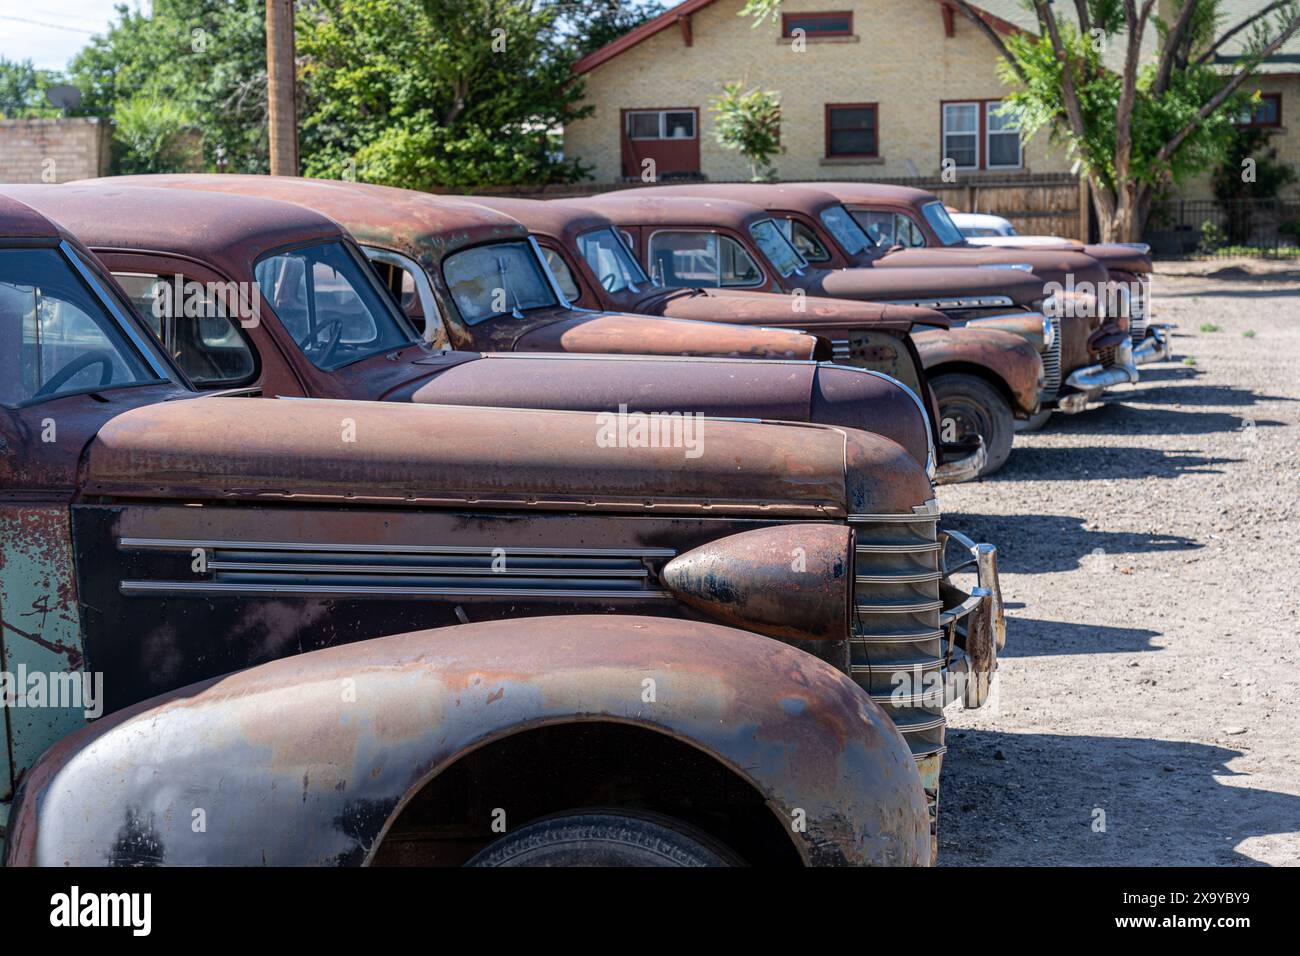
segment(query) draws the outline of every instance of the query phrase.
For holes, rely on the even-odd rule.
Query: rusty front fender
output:
[[[396,816],[421,789],[465,754],[519,732],[566,722],[616,722],[663,734],[710,755],[763,798],[806,864],[923,864],[929,860],[929,824],[921,783],[908,747],[885,715],[847,676],[808,654],[772,640],[722,626],[677,620],[611,616],[570,616],[477,623],[359,642],[280,660],[172,692],[105,718],[58,743],[27,773],[15,804],[7,863],[22,865],[360,865],[370,862]],[[656,681],[655,703],[642,701],[645,679]],[[806,818],[804,833],[789,824]]]
[[[1035,348],[1022,337],[1002,330],[973,327],[961,327],[942,331],[930,331],[912,334],[928,376],[932,379],[946,368],[971,371],[997,381],[1010,399],[1013,410],[1018,417],[1032,416],[1037,410],[1039,391],[1043,378],[1042,360]]]

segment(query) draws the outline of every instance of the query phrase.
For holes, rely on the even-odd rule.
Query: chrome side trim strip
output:
[[[618,558],[670,558],[676,556],[677,550],[664,548],[610,549],[485,546],[402,545],[391,544],[376,545],[296,542],[212,540],[121,537],[118,543],[120,549],[147,550],[192,550],[196,548],[219,550],[380,554],[468,555],[490,557],[502,551],[508,556],[536,556]]]
[[[124,595],[211,593],[238,595],[328,595],[340,597],[424,596],[435,597],[510,597],[671,599],[671,595],[662,590],[609,590],[505,588],[448,588],[392,586],[348,586],[285,584],[246,584],[217,582],[145,581],[122,581],[120,589]]]

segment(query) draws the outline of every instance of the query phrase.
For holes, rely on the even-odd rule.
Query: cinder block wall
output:
[[[60,119],[0,120],[0,182],[17,183],[65,182],[105,175],[108,171],[110,155],[111,131],[107,121],[99,118],[58,118]]]

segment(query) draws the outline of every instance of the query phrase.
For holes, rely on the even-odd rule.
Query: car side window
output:
[[[157,377],[129,344],[102,302],[89,290],[60,250],[53,248],[0,248],[0,405],[18,407],[61,395],[157,381]]]
[[[257,372],[256,357],[233,315],[235,304],[226,302],[213,285],[181,276],[134,272],[117,272],[115,276],[159,342],[198,388],[230,387],[250,382]]]
[[[572,303],[581,298],[581,292],[569,267],[560,253],[551,248],[543,246],[542,251],[546,262],[566,299]]]
[[[901,214],[895,214],[895,242],[907,247],[924,247],[926,243],[924,233],[911,217]]]
[[[891,213],[872,211],[857,211],[852,214],[857,222],[876,244],[886,248],[895,244],[895,216]]]
[[[761,283],[763,276],[759,267],[740,244],[733,239],[715,232],[695,231],[659,231],[650,237],[649,252],[654,274],[664,286],[681,288],[754,286]]]
[[[362,250],[384,284],[392,294],[402,311],[425,341],[436,347],[442,348],[448,346],[448,336],[442,313],[427,274],[415,261],[406,256],[391,250],[365,246]]]

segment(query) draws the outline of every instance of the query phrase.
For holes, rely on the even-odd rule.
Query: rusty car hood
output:
[[[656,290],[656,295],[644,299],[637,308],[658,315],[700,321],[717,321],[755,326],[799,328],[815,334],[839,333],[868,327],[907,332],[917,325],[948,327],[949,320],[944,313],[926,308],[831,298],[824,296],[804,296],[795,308],[790,295],[759,291],[740,291],[705,289],[683,290]]]
[[[806,359],[826,357],[826,348],[815,336],[789,330],[752,328],[718,322],[705,322],[623,313],[571,311],[567,316],[549,324],[531,328],[513,341],[515,351],[536,352],[600,353],[655,355],[687,355],[712,357]]]
[[[1043,280],[1034,274],[1015,269],[989,268],[936,268],[918,267],[905,269],[857,268],[836,270],[806,269],[803,276],[792,276],[789,280],[813,294],[838,298],[883,301],[924,301],[966,296],[1006,296],[1016,305],[1025,305],[1043,297]]]
[[[714,419],[695,422],[698,457],[688,447],[636,447],[611,414],[364,402],[210,397],[136,408],[108,421],[87,449],[79,492],[85,498],[220,500],[325,505],[735,515],[837,519],[851,513],[905,513],[931,498],[929,479],[907,451],[887,438],[849,429]]]
[[[1104,283],[1107,278],[1106,268],[1094,256],[1071,248],[1022,248],[1009,249],[993,247],[958,246],[939,248],[929,247],[887,252],[871,261],[871,268],[913,268],[927,266],[975,266],[996,269],[1000,266],[1026,264],[1045,283],[1054,281],[1064,283],[1067,275],[1072,275],[1076,284],[1083,282]]]
[[[897,381],[879,373],[821,363],[767,359],[721,360],[690,357],[487,353],[473,361],[449,363],[434,376],[386,395],[387,400],[431,404],[471,403],[482,407],[599,411],[617,410],[621,403],[643,411],[688,412],[715,416],[817,423],[859,429],[885,436],[904,448],[924,467],[929,447],[927,418],[916,397]]]

